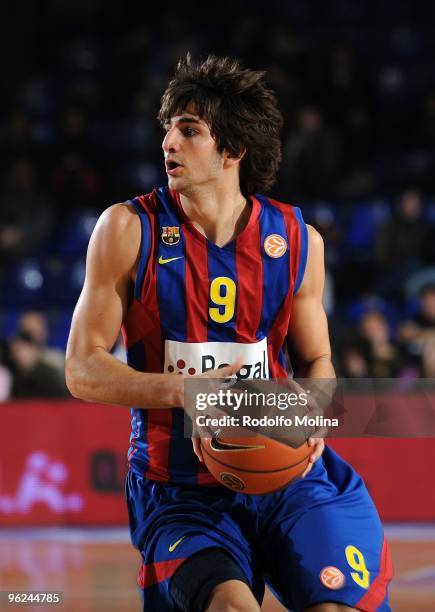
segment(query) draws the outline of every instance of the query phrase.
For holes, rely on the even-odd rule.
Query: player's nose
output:
[[[162,143],[163,152],[167,153],[176,151],[179,147],[179,144],[175,130],[170,129],[166,133]]]

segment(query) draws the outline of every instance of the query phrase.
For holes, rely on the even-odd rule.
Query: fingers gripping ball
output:
[[[232,490],[255,495],[265,494],[282,489],[302,474],[307,466],[312,450],[306,441],[300,441],[297,446],[292,446],[286,443],[263,436],[243,436],[235,437],[233,432],[230,436],[225,434],[225,430],[221,430],[215,437],[205,437],[201,439],[201,449],[206,466],[212,474],[219,482]]]

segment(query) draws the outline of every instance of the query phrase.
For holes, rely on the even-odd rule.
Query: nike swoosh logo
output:
[[[211,448],[216,451],[242,451],[265,448],[264,444],[246,444],[237,442],[237,443],[226,442],[219,437],[219,432],[216,432],[214,437],[211,438],[210,444]]]
[[[172,553],[176,548],[186,537],[187,536],[183,536],[173,544],[169,546],[169,552]]]
[[[158,263],[163,265],[164,264],[177,260],[184,257],[184,256],[175,257],[166,259],[161,256],[160,255],[158,262]]]

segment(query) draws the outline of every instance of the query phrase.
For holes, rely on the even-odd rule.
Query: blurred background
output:
[[[146,3],[133,0],[17,0],[0,11],[0,61],[3,86],[0,101],[0,402],[3,444],[0,477],[0,526],[126,524],[122,493],[129,420],[125,410],[85,406],[70,400],[64,381],[64,354],[72,313],[84,279],[86,246],[98,216],[110,204],[130,198],[166,183],[161,150],[162,132],[156,120],[160,98],[178,58],[189,50],[196,54],[228,54],[242,58],[247,66],[267,71],[267,81],[276,92],[284,117],[282,170],[271,196],[301,206],[306,221],[314,225],[324,237],[327,271],[325,303],[330,323],[335,365],[340,377],[435,378],[435,3],[406,0],[332,0],[324,3],[314,0],[226,2],[208,8],[202,3]],[[435,499],[421,473],[421,465],[435,460],[434,444],[385,448],[374,443],[361,451],[348,444],[347,455],[364,471],[385,520],[435,522]],[[435,599],[435,567],[432,563],[414,589]],[[80,460],[72,445],[72,431],[89,454]],[[401,459],[401,481],[390,480]],[[91,437],[93,422],[100,435]],[[122,344],[113,349],[122,358]],[[378,481],[383,466],[385,479]]]
[[[268,83],[276,90],[284,117],[282,170],[272,196],[302,206],[305,219],[319,229],[325,239],[328,276],[325,303],[329,314],[337,371],[345,376],[432,376],[435,369],[435,346],[432,335],[435,314],[435,5],[404,0],[378,3],[357,0],[269,2],[266,12],[261,2],[223,4],[210,14],[197,4],[155,6],[138,2],[45,0],[26,2],[18,0],[2,14],[1,31],[3,93],[0,103],[0,336],[4,342],[2,353],[2,397],[25,395],[22,359],[30,359],[30,340],[53,366],[61,364],[59,351],[64,350],[73,308],[82,285],[87,241],[99,214],[109,206],[166,183],[161,151],[162,132],[156,120],[160,97],[179,57],[189,50],[197,54],[224,53],[242,58],[248,66],[266,70]],[[51,377],[45,388],[28,390],[53,394]]]

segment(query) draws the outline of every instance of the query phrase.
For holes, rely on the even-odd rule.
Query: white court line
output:
[[[0,541],[22,540],[43,541],[84,542],[109,543],[130,543],[129,531],[127,527],[103,528],[88,528],[64,527],[60,528],[56,527],[48,528],[0,528]],[[385,524],[384,528],[387,538],[392,541],[414,541],[435,542],[435,523],[420,524],[408,523],[397,524]]]
[[[430,577],[435,577],[435,566],[427,566],[417,569],[403,572],[397,577],[401,580],[415,580],[424,579]]]
[[[429,523],[424,524],[416,523],[396,523],[388,524],[388,523],[384,525],[385,535],[389,540],[396,541],[420,541],[435,542],[435,523]]]
[[[414,603],[417,604],[418,598],[422,598],[426,599],[430,594],[435,593],[435,588],[430,586],[426,586],[422,585],[414,586],[411,584],[403,584],[398,580],[393,578],[394,589],[397,594],[405,592],[408,598],[411,594],[415,599]],[[413,609],[416,610],[420,608],[414,607]],[[432,604],[434,599],[431,599]],[[433,610],[433,606],[431,609]]]

